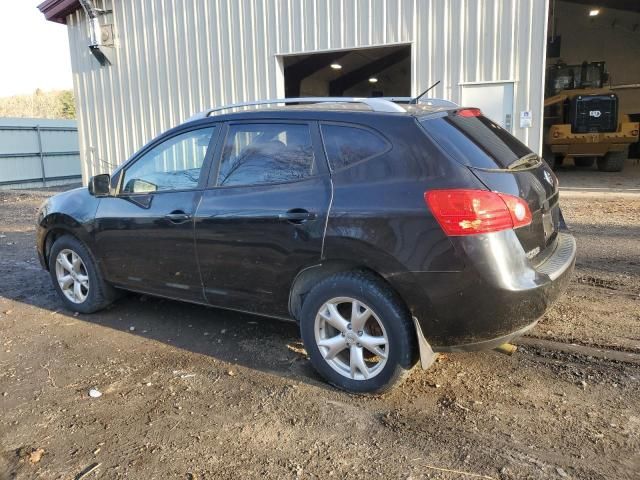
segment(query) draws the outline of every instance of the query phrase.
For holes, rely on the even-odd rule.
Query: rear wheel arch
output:
[[[310,266],[300,271],[295,278],[292,283],[289,296],[289,312],[293,319],[299,322],[300,317],[305,297],[313,287],[326,278],[338,273],[355,272],[361,272],[366,274],[385,284],[385,287],[409,310],[404,300],[397,290],[383,275],[368,267],[358,263],[345,260],[331,260],[316,265]]]

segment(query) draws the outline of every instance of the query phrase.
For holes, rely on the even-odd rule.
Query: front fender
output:
[[[95,216],[100,200],[89,194],[87,188],[81,188],[55,195],[47,200],[39,209],[37,217],[36,246],[41,263],[44,268],[48,270],[47,248],[51,245],[47,245],[49,235],[53,232],[57,233],[67,232],[75,236],[91,249],[92,245],[92,232]]]

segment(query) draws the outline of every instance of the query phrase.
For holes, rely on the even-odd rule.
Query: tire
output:
[[[574,159],[574,163],[576,167],[591,167],[593,166],[595,162],[595,158],[593,157],[577,157],[575,158]]]
[[[628,156],[628,150],[626,149],[620,152],[611,152],[603,157],[598,158],[597,163],[598,170],[605,172],[619,172],[623,170],[625,161]]]
[[[55,240],[49,254],[49,271],[54,286],[66,308],[70,310],[82,313],[92,313],[103,309],[112,303],[117,297],[116,290],[105,282],[98,268],[95,260],[87,247],[74,237],[70,235],[64,235]],[[63,289],[63,285],[71,282],[71,286]],[[61,257],[68,259],[66,265]],[[59,279],[67,278],[66,282],[59,281]],[[79,284],[79,293],[75,288]],[[73,262],[77,259],[81,260]]]
[[[543,158],[547,163],[551,169],[555,169],[563,163],[563,156],[555,155],[548,146],[543,146]]]
[[[303,303],[300,321],[301,335],[307,352],[314,367],[323,378],[336,387],[354,393],[382,393],[400,381],[407,372],[411,370],[417,361],[418,354],[416,336],[410,313],[396,294],[384,282],[373,275],[365,272],[352,271],[335,274],[325,279],[312,288]],[[358,331],[358,319],[353,317],[354,303],[358,312],[365,318],[368,310],[371,314]],[[329,344],[338,352],[334,358]],[[367,349],[367,342],[372,350]]]

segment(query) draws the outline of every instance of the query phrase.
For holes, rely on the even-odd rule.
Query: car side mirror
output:
[[[90,194],[96,197],[102,197],[109,196],[110,192],[110,174],[100,174],[90,178],[88,186],[88,190]]]

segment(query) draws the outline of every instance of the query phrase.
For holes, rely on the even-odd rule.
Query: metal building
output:
[[[541,147],[543,93],[548,0],[60,0],[47,0],[38,7],[48,19],[68,25],[75,92],[78,104],[80,143],[84,178],[113,169],[154,136],[208,107],[248,100],[293,96],[292,93],[382,95],[415,95],[440,79],[441,83],[429,94],[479,108],[538,152]]]

